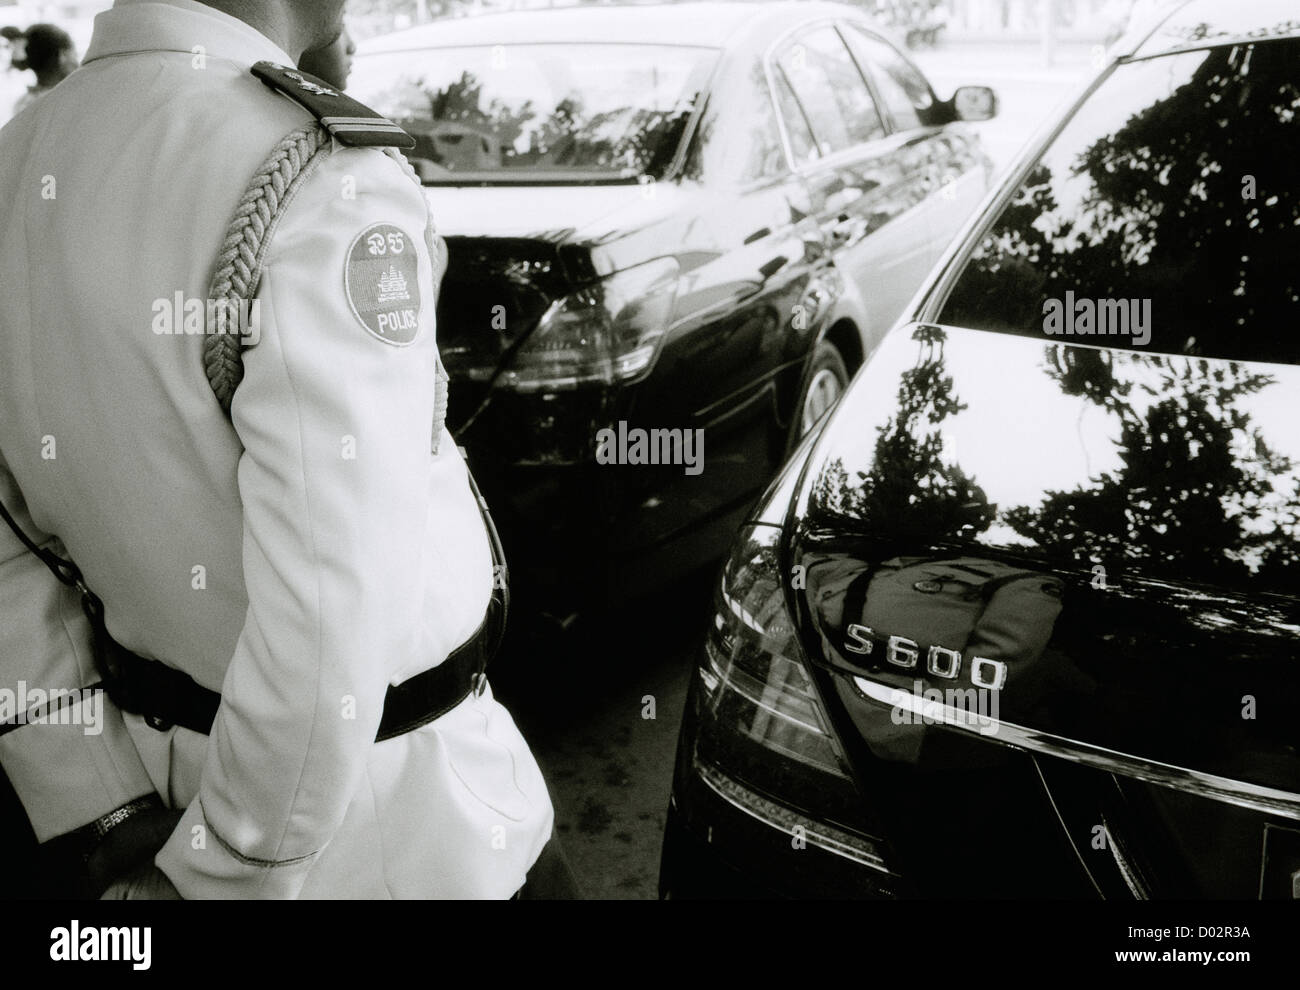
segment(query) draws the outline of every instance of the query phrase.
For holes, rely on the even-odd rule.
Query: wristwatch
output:
[[[44,845],[51,846],[57,842],[69,856],[75,855],[82,864],[86,863],[110,832],[139,813],[164,807],[162,800],[155,792],[138,798],[111,811],[90,823],[49,841]]]
[[[75,831],[77,835],[84,836],[85,846],[84,859],[88,859],[95,849],[112,830],[133,816],[147,810],[163,807],[163,803],[157,794],[149,794],[134,800],[110,812],[91,823]]]

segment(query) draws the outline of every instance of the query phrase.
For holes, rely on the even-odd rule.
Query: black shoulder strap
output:
[[[21,528],[2,502],[0,502],[0,515],[22,544],[48,568],[60,582],[67,586],[82,591],[87,590],[82,582],[82,575],[75,563],[59,556],[51,551],[37,545]]]
[[[261,60],[250,71],[268,86],[293,100],[313,114],[334,139],[345,145],[364,147],[392,147],[406,150],[415,147],[416,140],[398,125],[336,89],[320,78],[296,69]]]
[[[91,646],[92,660],[101,680],[88,686],[85,690],[105,689],[112,698],[116,690],[117,680],[108,661],[108,651],[111,640],[107,632],[102,601],[86,584],[82,574],[74,562],[37,545],[22,529],[1,501],[0,515],[22,544],[47,567],[59,582],[79,593],[81,606],[90,624],[92,633]],[[14,730],[24,724],[16,721],[0,725],[0,736]]]

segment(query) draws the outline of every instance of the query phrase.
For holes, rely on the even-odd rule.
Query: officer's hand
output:
[[[100,899],[119,899],[180,900],[181,896],[167,876],[150,862],[112,883]]]
[[[96,889],[103,890],[145,867],[152,867],[154,857],[175,828],[183,811],[157,807],[139,812],[111,830],[91,855],[87,863],[87,870]]]

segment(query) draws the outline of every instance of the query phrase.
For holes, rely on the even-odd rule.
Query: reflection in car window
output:
[[[776,97],[791,144],[791,151],[796,165],[803,165],[818,158],[819,154],[806,117],[795,96],[783,71],[778,67],[775,74]]]
[[[834,96],[852,143],[862,143],[883,137],[885,130],[881,116],[864,78],[836,30],[828,26],[809,33],[799,40],[823,68],[831,84]]]
[[[1300,103],[1300,42],[1283,40],[1187,52],[1120,66],[1086,102],[1035,165],[974,252],[939,316],[945,324],[1048,336],[1057,341],[1251,360],[1300,363],[1300,266],[1300,158],[1294,152]]]
[[[777,60],[808,119],[820,154],[825,156],[884,135],[883,125],[866,84],[834,28],[827,27],[804,34],[783,51]]]
[[[889,45],[849,25],[845,25],[844,32],[854,55],[865,70],[871,74],[881,98],[890,112],[897,130],[906,130],[936,122],[932,96],[929,86],[917,70]]]
[[[745,130],[748,140],[737,152],[745,157],[740,171],[740,181],[746,182],[777,175],[784,171],[786,167],[776,116],[762,62],[755,62],[747,79],[745,109],[749,118]]]
[[[350,92],[404,127],[418,142],[408,156],[427,181],[455,181],[463,175],[486,181],[501,179],[528,180],[531,174],[557,172],[571,178],[614,179],[661,174],[673,158],[706,77],[718,54],[714,49],[660,45],[567,43],[447,48],[377,55],[359,62]]]

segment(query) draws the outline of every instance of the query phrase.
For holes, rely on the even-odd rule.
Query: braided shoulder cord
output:
[[[330,146],[331,136],[320,124],[314,122],[290,133],[278,143],[253,177],[238,205],[226,232],[209,287],[208,298],[216,304],[229,304],[224,313],[238,312],[237,303],[254,298],[260,282],[264,258],[280,216],[294,197],[313,160]],[[243,376],[241,326],[220,327],[222,332],[209,333],[204,339],[204,365],[208,380],[224,412],[228,415],[235,390]]]
[[[423,192],[423,184],[418,175],[409,161],[401,151],[396,148],[391,147],[387,147],[383,149],[385,153],[389,155],[408,178]]]
[[[228,226],[209,287],[208,297],[216,305],[225,304],[224,313],[239,312],[237,303],[252,299],[259,288],[264,258],[280,216],[292,200],[304,178],[310,173],[309,164],[329,147],[332,139],[327,130],[316,122],[292,132],[278,143],[253,177]],[[233,395],[243,376],[241,326],[226,326],[204,338],[204,365],[208,381],[224,412],[229,415]],[[422,183],[407,159],[396,148],[383,149],[414,184],[422,190]],[[430,223],[425,226],[425,239],[432,259],[437,257]]]

